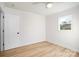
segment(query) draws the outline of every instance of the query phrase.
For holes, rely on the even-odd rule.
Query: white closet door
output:
[[[19,33],[19,16],[18,16],[14,14],[9,13],[5,13],[5,23],[4,32],[5,30],[4,34],[5,32],[4,36],[5,50],[18,47],[20,38],[18,37],[19,35],[18,31]]]

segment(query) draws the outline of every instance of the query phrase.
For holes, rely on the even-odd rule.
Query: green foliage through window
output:
[[[62,30],[71,30],[71,26],[72,16],[70,15],[68,16],[63,16],[58,18],[59,25],[59,29]]]

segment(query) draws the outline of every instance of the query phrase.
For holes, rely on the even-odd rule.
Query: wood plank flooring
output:
[[[57,45],[49,43],[50,42],[41,42],[37,43],[30,45],[17,48],[12,49],[2,52],[0,52],[0,56],[3,57],[78,57],[79,55],[79,53],[74,51],[72,51],[70,50]]]

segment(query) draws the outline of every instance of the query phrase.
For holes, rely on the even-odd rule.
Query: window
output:
[[[59,30],[71,30],[71,26],[72,16],[70,15],[66,16],[63,16],[58,18],[58,22],[59,24],[58,23]]]

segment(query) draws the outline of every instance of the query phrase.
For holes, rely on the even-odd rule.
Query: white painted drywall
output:
[[[11,39],[7,39],[7,37],[10,37],[8,35],[10,34],[8,33],[12,34],[9,32],[10,33],[6,32],[5,32],[6,36],[5,34],[5,45],[8,45],[5,47],[5,51],[6,50],[13,48],[16,48],[17,47],[26,45],[35,43],[43,41],[45,41],[45,17],[37,14],[28,12],[24,12],[19,10],[8,8],[5,7],[4,9],[3,7],[4,13],[6,16],[8,15],[9,18],[7,19],[6,18],[5,16],[6,23],[4,24],[6,25],[8,19],[9,19],[13,18],[11,19],[17,19],[15,18],[14,18],[10,15],[7,14],[11,14],[12,14],[19,17],[19,24],[20,30],[19,28],[20,32],[20,33],[19,37],[21,38],[16,40],[16,39],[13,40],[12,38],[12,42],[13,43],[15,44],[10,44],[12,43],[10,42],[8,41],[11,41]],[[8,23],[8,25],[13,25],[10,23]],[[9,28],[4,27],[6,28],[5,31],[8,29]],[[17,43],[16,45],[16,41],[18,41]],[[17,36],[16,34],[15,36]]]
[[[74,7],[76,8],[72,8],[68,10],[63,11],[59,13],[53,14],[46,17],[46,37],[49,42],[57,44],[61,46],[63,46],[72,50],[79,51],[79,7]],[[58,28],[58,17],[63,16],[67,16],[68,15],[72,15],[72,30],[70,31],[63,30],[59,31]]]
[[[27,42],[27,44],[32,43],[43,41],[45,41],[45,34],[46,36],[45,32],[46,28],[45,30],[45,17],[43,16],[38,15],[30,13],[28,14],[20,15],[22,16],[21,19],[22,19],[20,23],[21,23],[20,27],[21,25],[21,35],[22,37],[21,38],[25,40],[20,40],[23,42],[21,43],[26,43]],[[26,39],[26,42],[25,41]]]

